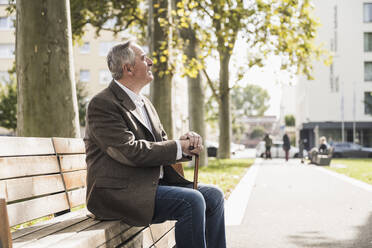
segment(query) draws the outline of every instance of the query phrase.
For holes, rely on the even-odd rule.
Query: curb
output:
[[[225,220],[226,226],[241,225],[249,199],[255,184],[256,177],[258,173],[259,169],[259,165],[257,159],[253,165],[249,168],[247,172],[240,181],[233,191],[230,196],[227,200],[225,204]]]

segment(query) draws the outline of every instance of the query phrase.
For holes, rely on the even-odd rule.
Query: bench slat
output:
[[[71,248],[75,247],[84,248],[88,248],[97,247],[121,233],[127,234],[124,240],[125,240],[133,236],[134,231],[142,230],[141,228],[135,227],[130,227],[126,224],[119,221],[104,221],[97,224],[88,228],[80,229],[84,231],[76,232],[68,237],[61,240],[57,243],[51,243],[50,247],[57,248]],[[63,232],[71,232],[70,228]]]
[[[12,179],[0,181],[0,196],[5,196],[6,201],[8,202],[22,199],[29,198],[41,195],[53,193],[64,191],[64,187],[61,175],[59,174],[55,174],[57,175],[40,176]]]
[[[49,235],[39,239],[24,246],[20,246],[23,248],[39,248],[60,247],[69,247],[67,246],[60,246],[57,244],[61,242],[64,243],[71,237],[74,236],[81,231],[93,226],[100,222],[99,220],[95,220],[91,218],[87,218],[87,219],[81,221],[75,224],[69,226],[65,228],[50,234]]]
[[[59,172],[59,167],[58,162],[56,156],[35,156],[33,157],[6,157],[0,158],[0,179],[6,179],[10,178],[27,176],[47,174],[55,173]]]
[[[51,138],[42,138],[20,137],[0,137],[0,156],[15,156],[36,155],[40,155],[55,154],[54,150],[53,145]]]
[[[70,209],[67,202],[66,193],[60,193],[58,194],[52,195],[34,199],[32,200],[16,203],[8,206],[9,223],[11,227],[12,226],[31,220],[51,214],[63,211],[63,210]]]
[[[13,241],[14,243],[14,248],[34,246],[38,241],[39,240],[53,234],[64,230],[69,227],[77,224],[87,220],[90,218],[86,216],[78,216],[78,217],[66,220],[62,222],[58,222],[53,225],[50,225],[33,233],[29,235],[23,236],[23,237]]]
[[[86,174],[87,174],[86,170],[80,170],[82,171],[77,171],[65,173],[63,175],[67,191],[68,190],[75,188],[84,187],[86,184]]]
[[[50,219],[49,220],[37,223],[29,227],[24,228],[20,229],[17,230],[12,233],[12,238],[17,242],[24,242],[25,240],[29,240],[38,239],[47,235],[43,232],[48,232],[49,229],[54,228],[53,225],[60,225],[62,222],[83,217],[87,217],[88,211],[85,207],[84,209],[80,209],[76,211],[70,212],[54,218]],[[41,232],[42,229],[46,229],[42,231]],[[45,228],[50,228],[48,229]],[[52,233],[55,231],[51,232]]]
[[[70,191],[69,190],[68,195],[71,206],[71,208],[82,205],[86,203],[86,188],[81,188],[76,190]]]
[[[82,139],[78,138],[60,138],[54,137],[52,138],[54,145],[55,149],[58,154],[70,154],[81,153],[85,153],[85,145]]]
[[[62,172],[67,172],[71,171],[80,170],[86,169],[86,160],[85,162],[86,155],[84,154],[76,154],[72,155],[59,155],[61,167]]]

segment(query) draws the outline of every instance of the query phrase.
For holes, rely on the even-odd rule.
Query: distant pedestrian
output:
[[[287,162],[289,159],[290,142],[288,135],[285,133],[283,137],[283,149],[285,152],[285,158]]]
[[[264,138],[265,144],[265,158],[267,159],[271,159],[271,152],[272,140],[269,135],[270,134],[266,134]]]
[[[320,154],[327,154],[328,152],[329,145],[327,143],[326,137],[324,136],[323,135],[320,139],[320,144],[319,149],[318,149]]]
[[[299,141],[299,158],[301,159],[301,163],[304,163],[304,141],[305,140],[301,139]]]

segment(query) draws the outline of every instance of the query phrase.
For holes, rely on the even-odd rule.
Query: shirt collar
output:
[[[119,85],[128,95],[130,98],[137,106],[141,107],[145,106],[144,105],[143,97],[142,96],[135,93],[125,86],[114,79],[115,83]]]

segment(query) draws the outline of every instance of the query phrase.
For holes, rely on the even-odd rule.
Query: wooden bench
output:
[[[88,248],[95,247],[162,247],[166,248],[175,246],[174,233],[174,222],[169,221],[161,224],[155,224],[145,227],[136,227],[130,226],[121,221],[100,221],[90,217],[85,205],[86,166],[85,159],[85,148],[82,139],[50,138],[0,137],[0,199],[0,239],[0,248],[15,247],[61,247],[65,248],[70,247]],[[58,216],[47,220],[43,220],[31,226],[18,229],[11,233],[9,228],[36,219],[47,216],[51,217]],[[80,207],[81,209],[70,211]]]

